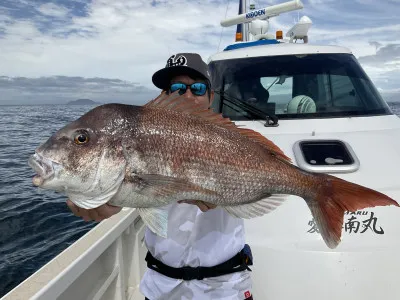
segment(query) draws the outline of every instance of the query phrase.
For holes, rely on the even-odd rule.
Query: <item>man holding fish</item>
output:
[[[377,206],[398,205],[396,201],[379,192],[330,175],[308,172],[295,166],[280,148],[258,132],[236,126],[234,122],[208,109],[213,98],[207,66],[197,54],[182,53],[169,57],[166,67],[153,74],[153,83],[164,91],[160,96],[143,106],[116,104],[105,104],[95,108],[59,130],[37,149],[29,160],[29,164],[38,174],[32,179],[35,186],[65,193],[71,201],[69,205],[74,213],[87,219],[101,220],[119,211],[120,207],[135,207],[148,228],[145,238],[148,254],[146,258],[149,267],[141,282],[141,291],[149,299],[251,299],[251,278],[247,263],[251,264],[251,254],[245,242],[243,219],[260,217],[276,209],[287,199],[286,195],[296,195],[307,203],[325,244],[333,250],[340,243],[344,213]]]
[[[142,279],[140,289],[147,299],[180,299],[184,296],[188,299],[253,299],[251,293],[251,274],[243,262],[249,249],[245,242],[243,219],[233,217],[224,210],[213,204],[198,200],[183,200],[169,206],[168,233],[168,239],[159,236],[148,229],[145,236],[146,245],[149,250],[147,257],[149,268]],[[159,88],[168,93],[178,92],[189,102],[201,106],[205,109],[209,108],[213,100],[214,92],[211,87],[211,80],[207,66],[198,54],[188,53],[179,53],[170,57],[165,68],[161,69],[153,75],[153,83]],[[67,204],[74,214],[81,217],[87,221],[91,220],[100,221],[120,212],[121,207],[105,204],[93,209],[85,209],[81,208],[68,199]],[[189,267],[215,267],[215,270],[209,269],[199,277],[208,277],[206,281],[192,278],[190,273],[183,276],[188,276],[184,281],[176,270],[171,272],[167,267],[162,274],[150,267],[157,265],[160,270],[158,259],[164,264],[176,268]]]

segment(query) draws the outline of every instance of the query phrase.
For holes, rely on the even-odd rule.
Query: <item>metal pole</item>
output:
[[[248,23],[244,23],[243,26],[243,41],[248,41],[248,25],[249,27]],[[248,11],[248,0],[243,0],[243,7],[242,5],[244,12],[245,15]]]

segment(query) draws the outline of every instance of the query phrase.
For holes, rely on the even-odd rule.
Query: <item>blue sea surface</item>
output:
[[[42,106],[0,106],[0,279],[0,298],[44,265],[95,226],[96,222],[86,222],[72,214],[66,205],[66,196],[50,191],[42,191],[32,185],[32,177],[34,173],[27,163],[29,157],[37,146],[44,141],[52,134],[67,123],[77,118],[95,106],[61,105],[46,105]],[[388,103],[395,114],[400,115],[400,103]]]

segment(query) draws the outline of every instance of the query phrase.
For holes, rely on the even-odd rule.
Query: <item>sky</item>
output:
[[[153,73],[164,66],[168,57],[176,52],[198,52],[206,62],[209,56],[233,43],[236,27],[222,28],[219,23],[223,18],[238,15],[238,0],[172,0],[168,1],[150,0],[52,0],[0,0],[0,105],[16,103],[26,104],[61,103],[86,97],[95,101],[143,104],[159,94],[159,90],[153,86],[151,79]],[[270,32],[280,29],[286,32],[298,18],[307,15],[313,22],[309,39],[311,43],[339,45],[350,48],[386,100],[400,100],[400,0],[302,0],[305,9],[280,15],[270,20]],[[284,2],[275,0],[251,1],[259,8]]]

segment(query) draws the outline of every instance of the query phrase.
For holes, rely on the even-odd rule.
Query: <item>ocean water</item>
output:
[[[48,105],[44,106],[0,106],[0,279],[0,298],[69,246],[97,224],[93,222],[85,222],[80,218],[74,216],[66,205],[64,196],[50,191],[41,191],[32,185],[31,179],[34,174],[27,163],[28,158],[33,152],[36,147],[58,129],[93,108],[93,106],[75,106]],[[400,103],[390,103],[393,112],[400,116]]]
[[[48,105],[44,106],[0,106],[0,279],[0,297],[5,294],[45,264],[96,225],[96,222],[86,222],[79,218],[74,216],[66,205],[66,198],[59,194],[49,191],[41,191],[32,185],[31,179],[34,174],[33,170],[27,165],[27,160],[37,146],[46,139],[58,129],[91,109],[94,106],[75,106]]]

